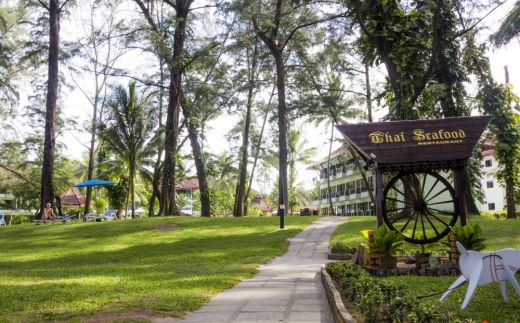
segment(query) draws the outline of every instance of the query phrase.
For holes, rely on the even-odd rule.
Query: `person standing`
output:
[[[46,207],[44,209],[43,219],[42,219],[44,224],[46,224],[47,220],[51,219],[51,224],[54,224],[54,222],[56,218],[56,216],[52,208],[51,207],[51,203],[46,203]]]

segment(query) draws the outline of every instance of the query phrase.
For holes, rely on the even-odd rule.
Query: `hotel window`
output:
[[[487,181],[487,188],[493,188],[494,186],[493,181]]]
[[[485,167],[491,167],[492,165],[492,160],[490,159],[486,160],[485,161]]]
[[[488,210],[493,211],[491,210],[495,210],[495,203],[488,203]]]

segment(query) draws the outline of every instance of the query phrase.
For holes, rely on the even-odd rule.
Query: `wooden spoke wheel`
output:
[[[405,235],[405,241],[417,244],[426,244],[438,241],[450,233],[450,228],[457,222],[458,212],[454,189],[446,179],[437,173],[433,172],[400,172],[388,182],[384,190],[383,218],[388,227]]]

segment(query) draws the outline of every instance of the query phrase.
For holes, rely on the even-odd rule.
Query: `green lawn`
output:
[[[403,290],[408,290],[417,296],[417,300],[436,309],[438,313],[451,313],[459,318],[471,319],[479,323],[485,320],[492,323],[520,323],[520,298],[509,283],[509,289],[510,303],[504,303],[501,293],[500,285],[496,283],[478,287],[466,310],[461,310],[460,307],[466,294],[467,284],[453,291],[444,302],[438,302],[442,294],[424,298],[419,297],[446,290],[458,277],[427,277],[401,276],[388,278],[401,286]],[[508,220],[495,220],[477,217],[470,217],[469,222],[474,224],[478,221],[483,229],[484,237],[488,239],[485,243],[487,247],[484,251],[489,251],[507,248],[520,249],[520,219]],[[360,243],[367,243],[360,231],[367,229],[376,229],[376,217],[357,217],[351,219],[339,226],[330,241],[341,241],[350,246],[356,246]],[[439,322],[447,322],[447,319],[439,318]],[[407,250],[411,252],[414,248],[407,246]]]
[[[488,247],[483,251],[490,251],[508,248],[520,249],[520,219],[506,220],[508,219],[496,220],[478,217],[470,217],[467,222],[471,224],[479,223],[483,230],[484,238],[486,238],[485,245]],[[365,230],[377,230],[376,217],[371,216],[369,217],[353,217],[338,227],[331,238],[331,242],[341,241],[349,246],[355,247],[362,243],[366,243],[366,240],[360,231]],[[415,248],[409,245],[404,248],[411,252]]]
[[[287,238],[295,236],[318,217],[287,217],[284,231],[279,229],[279,218],[212,218],[166,217],[96,223],[79,223],[47,225],[19,225],[0,227],[0,322],[80,322],[99,312],[122,312],[135,308],[148,308],[174,316],[182,316],[184,312],[199,308],[212,297],[242,280],[252,277],[257,271],[257,266],[285,252],[288,245]]]

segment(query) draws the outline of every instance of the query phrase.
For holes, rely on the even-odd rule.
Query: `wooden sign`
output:
[[[388,164],[442,161],[466,159],[470,157],[483,132],[491,120],[491,116],[479,116],[477,117],[466,117],[420,120],[336,125],[337,128],[365,161],[371,154],[376,157],[375,161],[379,164]]]

